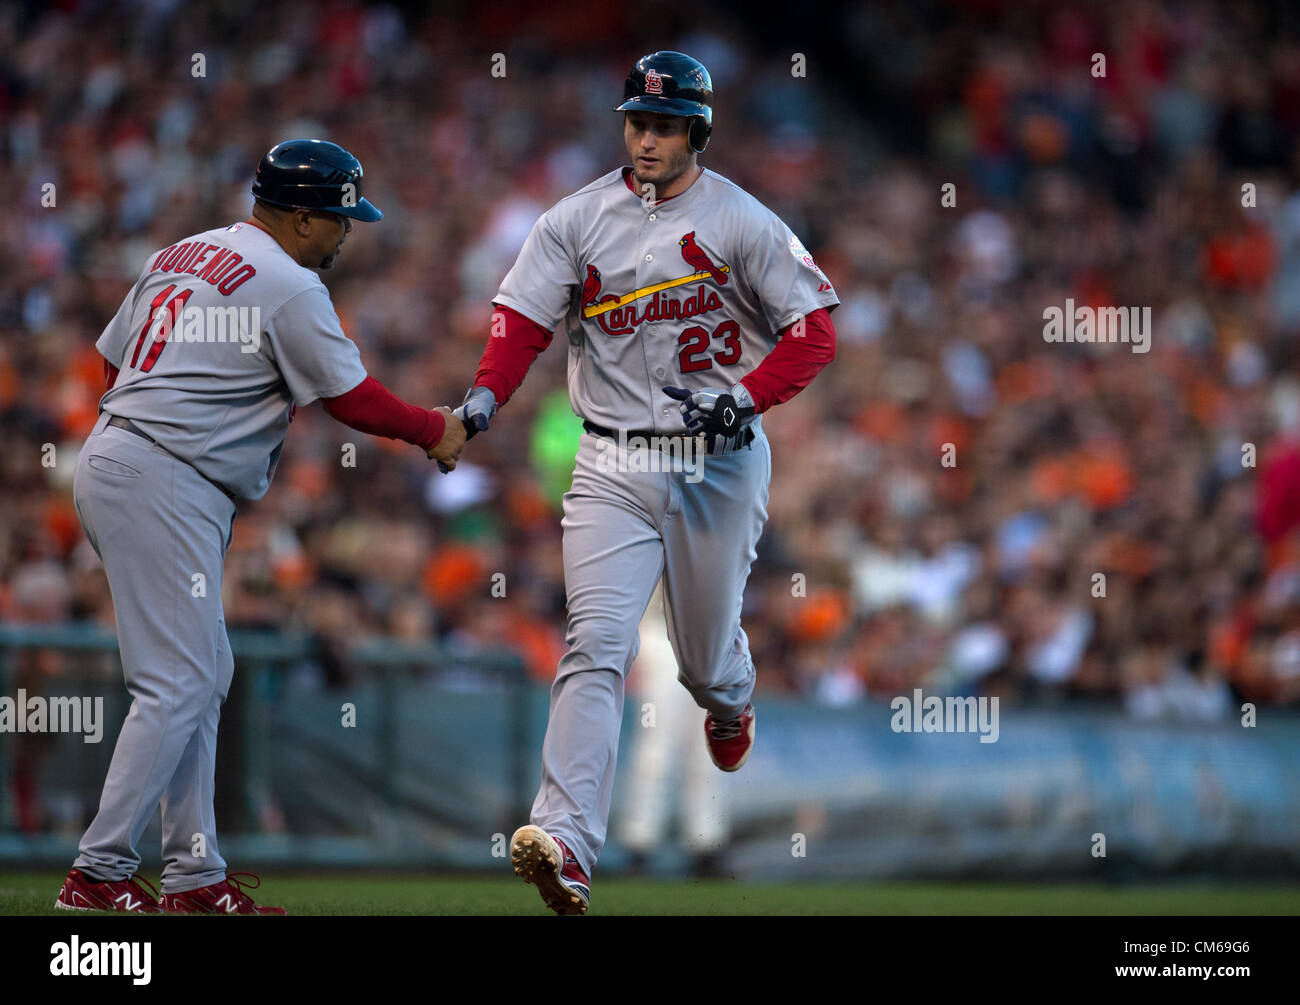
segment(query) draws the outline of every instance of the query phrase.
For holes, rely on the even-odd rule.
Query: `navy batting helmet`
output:
[[[276,206],[287,208],[305,208],[347,216],[361,221],[374,222],[382,219],[383,213],[361,195],[363,168],[356,157],[336,143],[315,139],[293,139],[276,144],[259,162],[251,191],[259,199]]]
[[[639,110],[692,118],[688,138],[692,150],[698,153],[705,151],[712,131],[712,84],[708,71],[700,62],[685,54],[673,51],[658,51],[642,57],[635,64],[625,82],[624,101],[614,110],[619,111]]]

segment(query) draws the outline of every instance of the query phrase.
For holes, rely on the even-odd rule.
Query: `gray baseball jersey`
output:
[[[83,526],[105,569],[112,592],[124,675],[134,700],[115,747],[97,815],[81,839],[76,866],[95,879],[122,879],[133,875],[141,863],[136,847],[156,807],[163,808],[163,893],[177,893],[224,881],[226,864],[217,847],[212,799],[218,723],[234,670],[222,609],[223,560],[233,535],[234,504],[217,486],[243,498],[258,499],[269,487],[294,407],[347,392],[366,378],[357,347],[343,333],[327,292],[315,273],[296,264],[270,235],[252,224],[240,223],[192,236],[153,254],[117,314],[96,343],[101,354],[121,372],[101,401],[102,414],[79,454],[73,497]],[[112,415],[130,419],[158,445],[108,423]]]
[[[572,407],[579,416],[607,429],[676,434],[686,431],[678,403],[664,395],[663,386],[729,388],[759,364],[776,343],[776,333],[813,311],[838,304],[834,289],[798,239],[779,218],[741,188],[707,169],[682,194],[658,203],[644,201],[631,191],[620,168],[558,203],[538,220],[494,300],[551,330],[564,318],[569,342],[568,380]],[[740,619],[743,592],[766,518],[772,452],[757,417],[752,444],[703,459],[702,476],[683,467],[633,463],[616,448],[616,464],[607,464],[614,441],[588,432],[581,439],[571,490],[564,497],[563,550],[568,611],[567,650],[557,670],[542,757],[542,779],[530,821],[565,843],[584,870],[591,871],[603,847],[610,808],[623,700],[623,678],[638,649],[637,627],[657,582],[663,577],[668,630],[681,682],[700,707],[725,720],[746,709],[756,674]]]
[[[776,341],[775,333],[815,310],[839,304],[833,287],[793,232],[776,215],[735,184],[707,168],[685,192],[657,204],[643,201],[630,190],[619,168],[556,204],[537,221],[494,300],[551,330],[565,318],[570,342],[568,375],[571,403],[577,415],[605,427],[683,433],[682,414],[660,389],[666,384],[692,389],[732,386],[766,356]]]
[[[163,447],[239,497],[256,500],[268,491],[294,408],[350,391],[367,377],[357,346],[344,334],[324,284],[314,272],[297,264],[266,231],[245,222],[191,236],[152,255],[118,312],[97,342],[98,351],[121,371],[114,386],[101,400],[101,410],[133,421]]]

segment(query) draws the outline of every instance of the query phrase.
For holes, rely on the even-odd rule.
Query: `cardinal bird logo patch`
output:
[[[580,292],[580,314],[583,320],[594,320],[607,335],[620,336],[631,334],[642,323],[686,319],[723,309],[721,294],[707,283],[710,279],[718,287],[727,285],[730,266],[716,263],[697,243],[695,230],[678,239],[682,257],[690,270],[684,274],[661,280],[625,293],[603,292],[601,272],[592,264],[588,264]],[[679,294],[672,292],[685,287]]]
[[[698,272],[708,273],[717,284],[721,286],[727,284],[727,277],[724,272],[716,266],[705,252],[696,243],[694,230],[682,236],[679,242],[682,258]]]
[[[586,307],[595,303],[601,288],[601,273],[594,265],[588,264],[586,277],[583,282],[581,294],[581,306]]]

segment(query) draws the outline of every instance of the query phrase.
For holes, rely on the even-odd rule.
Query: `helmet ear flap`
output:
[[[692,150],[697,153],[703,153],[708,145],[712,130],[711,124],[706,122],[702,116],[697,116],[692,118],[688,133],[688,141]]]

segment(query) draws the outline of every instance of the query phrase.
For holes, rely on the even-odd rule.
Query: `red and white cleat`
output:
[[[157,892],[147,880],[135,877],[119,881],[94,881],[79,869],[75,868],[69,872],[55,902],[55,909],[78,911],[103,911],[150,914],[162,913],[157,898]]]
[[[710,712],[705,717],[705,735],[710,756],[716,766],[727,773],[737,771],[745,764],[752,750],[755,736],[755,715],[753,707],[750,703],[738,717],[726,720],[715,720]]]
[[[286,915],[286,910],[281,907],[257,905],[243,890],[244,886],[255,890],[260,884],[260,878],[253,873],[230,873],[225,881],[192,890],[171,894],[164,893],[162,900],[162,910],[167,913],[179,914],[254,915]],[[250,877],[254,882],[246,882],[236,879],[237,875]]]
[[[546,905],[560,915],[583,915],[588,910],[590,899],[590,881],[566,846],[539,827],[527,825],[517,830],[511,839],[511,860],[515,873],[526,881],[537,886]]]

